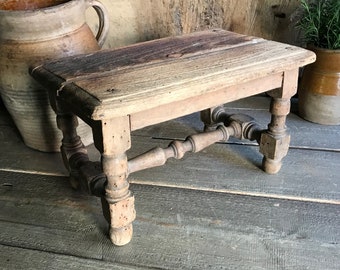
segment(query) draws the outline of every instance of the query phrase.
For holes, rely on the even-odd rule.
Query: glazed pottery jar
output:
[[[340,124],[340,50],[330,50],[313,47],[309,47],[309,49],[315,52],[317,57],[316,62],[306,67],[303,73],[302,80],[300,85],[298,94],[299,110],[299,115],[305,119],[319,124],[332,125],[336,125]]]
[[[17,1],[11,0],[0,1],[0,91],[2,100],[13,119],[26,145],[37,150],[48,152],[60,151],[62,135],[56,124],[55,113],[50,106],[47,91],[29,75],[29,67],[38,65],[47,60],[85,53],[89,53],[100,49],[108,32],[108,16],[105,8],[99,1],[91,0],[74,0],[70,1],[54,0],[23,0]],[[86,23],[85,12],[90,7],[94,8],[99,18],[98,32],[95,36]],[[84,140],[84,144],[92,143],[92,134],[88,126],[80,121],[78,132]]]

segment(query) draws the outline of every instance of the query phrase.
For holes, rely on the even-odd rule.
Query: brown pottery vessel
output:
[[[299,93],[298,97],[299,103],[299,113],[301,117],[312,122],[328,125],[336,125],[340,124],[340,50],[331,50],[309,47],[309,49],[315,52],[317,56],[316,62],[307,66],[304,71],[299,89]]]
[[[30,0],[8,1],[0,1],[0,91],[2,100],[13,119],[26,145],[37,150],[48,152],[60,151],[62,133],[57,129],[55,112],[50,107],[47,91],[34,80],[29,74],[29,67],[37,65],[47,60],[96,51],[100,49],[108,32],[108,17],[105,8],[99,1],[91,0],[74,0],[70,1],[54,0]],[[99,29],[96,38],[85,21],[85,12],[89,7],[93,7],[99,17]],[[92,143],[92,135],[89,127],[80,121],[78,132],[84,140],[84,144]]]

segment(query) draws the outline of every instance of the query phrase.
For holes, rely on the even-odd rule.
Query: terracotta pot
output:
[[[336,125],[340,124],[340,50],[329,50],[312,47],[308,48],[315,52],[317,57],[316,62],[306,67],[303,73],[302,80],[300,85],[298,94],[299,106],[299,113],[301,117],[312,122],[328,125]]]
[[[100,2],[91,0],[56,1],[28,0],[12,1],[0,1],[0,87],[1,97],[7,109],[11,115],[27,146],[41,151],[50,152],[60,151],[61,139],[61,133],[57,128],[55,114],[49,105],[48,95],[46,90],[35,81],[29,74],[29,67],[39,64],[46,60],[99,50],[105,39],[108,29],[108,17],[105,9]],[[94,7],[99,17],[99,28],[96,39],[85,21],[85,10],[90,7]],[[81,122],[77,130],[84,140],[84,144],[92,143],[92,134],[88,126]]]
[[[50,7],[53,6],[67,2],[67,0],[4,0],[0,5],[0,9],[3,10],[32,10],[40,8]]]

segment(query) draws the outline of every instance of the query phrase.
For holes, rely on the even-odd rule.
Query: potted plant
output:
[[[298,25],[302,32],[308,48],[316,53],[317,58],[316,62],[310,65],[305,68],[299,88],[298,96],[299,102],[299,112],[300,116],[307,120],[321,124],[328,124],[332,125],[340,124],[340,0],[300,0],[302,13]]]

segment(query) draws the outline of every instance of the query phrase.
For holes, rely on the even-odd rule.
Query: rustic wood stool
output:
[[[197,152],[215,142],[228,140],[230,136],[258,141],[263,158],[263,170],[269,173],[277,173],[281,166],[281,160],[287,154],[290,139],[285,126],[286,115],[290,112],[290,97],[296,93],[299,68],[314,61],[316,56],[311,52],[297,47],[222,30],[210,30],[181,36],[161,39],[137,44],[113,50],[109,50],[52,61],[31,69],[31,75],[48,89],[52,106],[57,114],[58,127],[63,131],[63,137],[61,151],[65,165],[69,170],[72,179],[82,184],[89,193],[102,197],[104,215],[110,224],[110,238],[115,245],[123,245],[129,242],[132,236],[132,223],[135,218],[134,198],[129,189],[127,178],[130,173],[151,167],[163,165],[169,157],[180,158],[188,151]],[[188,137],[185,141],[174,141],[166,149],[156,148],[128,161],[126,152],[131,146],[130,132],[135,130],[192,113],[201,110],[201,117],[205,125],[205,132]],[[261,130],[251,117],[243,115],[227,115],[220,105],[267,91],[272,98],[270,109],[272,116],[267,129]],[[92,127],[95,147],[101,152],[101,163],[89,161],[86,150],[76,132],[77,115]]]

